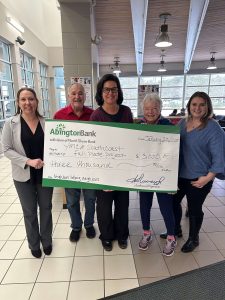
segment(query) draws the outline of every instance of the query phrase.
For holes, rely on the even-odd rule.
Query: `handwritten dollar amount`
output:
[[[158,160],[160,161],[169,159],[173,159],[176,157],[170,153],[158,154],[160,153],[147,153],[141,152],[136,154],[136,159],[145,160]]]

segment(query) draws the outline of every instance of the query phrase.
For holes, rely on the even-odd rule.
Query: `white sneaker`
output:
[[[139,249],[142,250],[146,250],[148,249],[150,244],[151,244],[152,240],[152,235],[150,234],[148,235],[143,235],[139,243]]]
[[[162,254],[166,256],[172,256],[174,254],[174,250],[175,250],[177,244],[176,240],[167,239],[166,243],[163,250]]]

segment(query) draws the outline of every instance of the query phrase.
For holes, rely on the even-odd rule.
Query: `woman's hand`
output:
[[[44,163],[41,159],[28,159],[28,161],[26,163],[27,165],[32,167],[36,169],[41,169],[43,167]]]
[[[200,188],[204,187],[207,183],[211,181],[215,178],[215,174],[211,172],[210,172],[205,176],[200,176],[197,181],[193,181],[191,182],[192,186],[197,187],[195,188]]]

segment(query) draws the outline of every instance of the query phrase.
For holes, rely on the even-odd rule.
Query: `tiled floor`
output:
[[[165,230],[164,225],[156,200],[152,212],[152,227],[155,234],[151,248],[143,253],[138,248],[138,243],[142,232],[139,211],[138,195],[135,191],[130,194],[130,236],[129,245],[126,250],[121,250],[115,241],[112,252],[104,252],[98,237],[92,240],[87,239],[83,230],[79,243],[71,243],[68,238],[70,231],[70,222],[67,210],[62,210],[62,189],[55,188],[53,200],[54,239],[52,256],[48,257],[42,256],[41,260],[32,257],[28,248],[26,239],[22,213],[18,198],[14,188],[11,176],[10,162],[4,156],[0,161],[0,299],[5,300],[33,300],[38,299],[53,300],[89,300],[93,300],[165,278],[219,261],[224,259],[225,255],[225,181],[215,181],[213,188],[205,203],[205,217],[200,236],[200,245],[193,253],[185,254],[179,250],[188,234],[188,219],[184,217],[182,223],[184,234],[184,239],[179,239],[175,255],[171,257],[165,257],[160,254],[164,243],[159,237],[159,233]],[[94,227],[98,230],[97,222]]]

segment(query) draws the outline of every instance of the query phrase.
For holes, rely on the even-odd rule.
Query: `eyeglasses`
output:
[[[104,88],[103,89],[103,93],[108,94],[109,94],[111,90],[112,93],[117,93],[118,92],[118,88],[117,87],[111,88],[106,88],[108,87]]]

